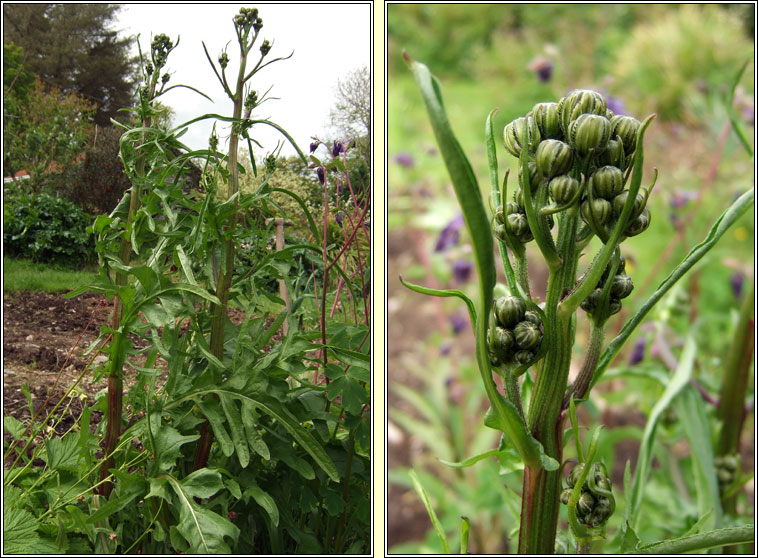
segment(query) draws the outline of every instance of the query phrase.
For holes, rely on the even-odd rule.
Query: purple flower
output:
[[[473,265],[470,261],[466,260],[455,260],[453,263],[453,277],[457,283],[465,283],[469,280],[471,273],[473,269]]]
[[[694,192],[682,190],[676,190],[670,200],[670,207],[674,209],[678,209],[684,207],[688,205],[690,201],[696,200],[698,198],[698,194]]]
[[[335,220],[342,229],[343,226],[343,218],[342,214],[338,214],[335,216]]]
[[[464,223],[462,215],[459,215],[445,226],[439,236],[435,248],[435,252],[444,252],[459,242],[460,230],[463,227]]]
[[[440,348],[440,356],[446,356],[450,353],[452,349],[452,345],[448,343],[444,343]]]
[[[405,152],[401,152],[394,157],[394,161],[401,166],[405,168],[412,168],[414,165],[414,160],[413,156],[409,153]]]
[[[736,272],[732,274],[730,280],[730,284],[734,295],[736,299],[740,299],[742,294],[744,280],[744,276],[740,272]]]
[[[636,341],[632,351],[629,358],[629,365],[635,365],[642,361],[645,355],[646,341],[643,336]]]
[[[340,153],[344,153],[346,151],[342,142],[334,141],[333,145],[332,154],[333,157],[338,157]]]
[[[754,105],[750,104],[743,107],[741,111],[741,114],[746,123],[750,126],[754,126],[755,116],[755,112]]]
[[[320,144],[320,142],[319,141],[315,141],[310,144],[310,153],[312,153],[317,149]]]
[[[455,314],[450,317],[450,321],[452,328],[454,334],[457,335],[463,331],[466,327],[468,322],[465,317],[460,314]]]
[[[607,109],[618,115],[622,115],[626,114],[625,108],[622,100],[618,98],[613,97],[607,94],[606,96]]]
[[[535,73],[539,81],[544,83],[549,81],[551,79],[553,70],[553,63],[550,59],[543,57],[536,58],[529,64],[528,69]]]
[[[323,185],[325,184],[325,174],[323,166],[319,166],[317,170],[317,174],[319,182]]]

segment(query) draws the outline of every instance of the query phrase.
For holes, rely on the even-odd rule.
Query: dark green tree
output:
[[[135,77],[136,60],[129,55],[129,44],[132,38],[122,38],[111,27],[119,8],[116,4],[13,4],[5,3],[3,7],[3,42],[21,46],[26,54],[25,67],[40,78],[45,85],[58,88],[65,93],[74,93],[98,104],[95,122],[102,126],[110,125],[110,117],[115,117],[118,109],[130,106]]]

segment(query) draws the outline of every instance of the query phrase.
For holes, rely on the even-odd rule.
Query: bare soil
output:
[[[74,425],[85,407],[93,403],[96,394],[107,387],[107,378],[93,382],[93,371],[108,358],[95,349],[85,356],[88,347],[97,340],[102,326],[109,323],[113,302],[101,294],[85,294],[69,299],[64,298],[64,293],[21,292],[11,294],[3,293],[3,416],[11,416],[27,425],[33,413],[39,421],[49,421],[56,435],[62,435]],[[237,324],[244,318],[244,311],[230,307],[229,316]],[[146,348],[147,342],[134,335],[131,340],[135,348]],[[103,415],[98,411],[93,411],[90,427],[95,428]],[[124,380],[126,386],[135,380],[135,372],[127,368]],[[32,401],[32,410],[22,389],[27,384]],[[53,417],[49,415],[60,399],[64,399]],[[9,441],[11,434],[4,432],[5,441]],[[159,360],[155,365],[159,368],[166,365]],[[76,384],[75,388],[66,398],[66,393]],[[277,343],[278,333],[271,341]],[[137,357],[135,364],[141,364]]]

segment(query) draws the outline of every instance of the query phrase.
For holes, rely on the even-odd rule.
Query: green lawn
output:
[[[20,260],[3,257],[3,288],[5,292],[32,291],[54,292],[71,291],[90,279],[97,269],[93,267],[88,270],[73,270],[36,263],[26,260]]]

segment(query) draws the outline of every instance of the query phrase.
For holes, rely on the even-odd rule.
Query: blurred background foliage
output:
[[[642,119],[654,111],[658,116],[647,133],[644,183],[650,184],[654,167],[661,173],[650,200],[652,223],[646,234],[626,241],[621,247],[636,288],[619,316],[609,322],[606,337],[609,341],[691,248],[705,237],[710,226],[736,196],[755,185],[754,168],[730,126],[725,99],[742,64],[749,63],[735,91],[733,106],[745,135],[754,139],[754,4],[686,5],[566,5],[509,4],[479,5],[390,4],[387,8],[388,44],[388,347],[389,461],[388,540],[392,552],[441,552],[441,546],[407,476],[408,468],[416,469],[449,536],[460,532],[460,515],[471,517],[473,552],[513,552],[519,517],[520,472],[491,458],[468,469],[450,469],[438,460],[457,461],[498,444],[481,423],[485,405],[473,357],[474,340],[465,310],[457,300],[426,297],[404,289],[397,278],[436,288],[457,288],[473,296],[476,289],[472,255],[449,178],[438,152],[421,97],[401,53],[426,64],[439,79],[451,125],[471,162],[486,201],[490,191],[484,140],[484,119],[496,107],[495,131],[542,101],[555,101],[574,88],[591,88],[604,92],[613,111]],[[662,354],[678,354],[694,323],[698,350],[695,379],[704,392],[717,397],[743,293],[754,279],[754,216],[742,217],[658,311],[650,314],[614,365],[615,379],[601,384],[579,414],[584,425],[601,422],[607,426],[600,452],[613,476],[618,508],[623,509],[621,478],[626,458],[634,466],[644,421],[664,388],[655,376],[668,373]],[[669,421],[658,433],[655,466],[642,512],[649,520],[640,535],[645,542],[683,533],[696,519],[689,450],[675,415],[669,412]],[[743,470],[753,467],[752,413],[753,387],[746,396],[750,410],[743,435]],[[533,292],[542,298],[548,272],[529,251]],[[575,352],[579,366],[588,328],[586,317],[579,311]],[[500,177],[508,167],[513,177],[518,163],[499,146]],[[752,515],[752,480],[737,510]],[[612,536],[621,521],[616,516],[608,528]],[[591,244],[585,253],[594,255],[598,244]],[[715,419],[715,406],[708,405],[708,416]],[[637,379],[622,379],[627,370]]]

